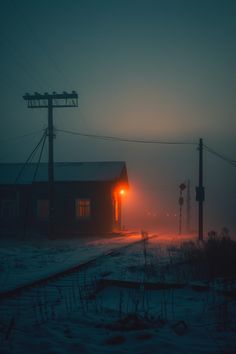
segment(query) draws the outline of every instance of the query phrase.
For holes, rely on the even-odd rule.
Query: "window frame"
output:
[[[75,216],[76,220],[90,220],[91,218],[91,198],[87,198],[83,197],[85,198],[76,198],[75,201]],[[80,203],[83,203],[84,201],[85,205],[80,205]],[[88,203],[86,206],[86,202]]]

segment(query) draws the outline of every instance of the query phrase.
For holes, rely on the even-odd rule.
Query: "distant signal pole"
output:
[[[49,234],[52,238],[54,231],[54,171],[53,148],[53,136],[54,138],[53,129],[53,108],[59,108],[78,107],[78,95],[74,90],[70,93],[65,92],[61,93],[54,92],[51,94],[47,93],[41,94],[37,92],[33,94],[26,93],[22,98],[28,102],[28,108],[48,108],[48,167],[49,201]]]
[[[190,181],[188,178],[187,185],[187,191],[186,206],[187,210],[185,211],[187,211],[186,216],[186,226],[187,232],[190,232],[191,228],[191,224],[190,226],[191,220],[191,203],[190,186]]]
[[[199,139],[199,149],[198,147],[199,153],[199,184],[197,188],[196,186],[196,199],[198,202],[198,233],[199,241],[203,241],[203,204],[205,197],[205,193],[203,185],[203,140],[201,139]]]
[[[179,187],[180,192],[179,201],[179,235],[183,234],[182,233],[182,207],[184,203],[183,192],[183,191],[186,187],[185,183],[181,183]]]

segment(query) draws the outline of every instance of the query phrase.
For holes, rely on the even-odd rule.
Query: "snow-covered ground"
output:
[[[14,298],[0,303],[0,331],[2,343],[0,349],[1,354],[21,354],[25,353],[52,354],[77,353],[81,354],[130,353],[144,354],[151,353],[191,353],[236,353],[236,301],[213,289],[198,291],[190,283],[180,287],[157,290],[145,290],[142,282],[165,282],[181,281],[176,276],[174,261],[178,255],[180,242],[192,240],[194,236],[160,235],[155,238],[150,238],[147,244],[147,262],[155,272],[145,273],[145,260],[144,247],[142,243],[120,250],[111,257],[105,257],[90,268],[81,272],[59,280],[45,288],[36,288],[22,295],[22,299]],[[32,243],[21,242],[13,243],[7,241],[1,251],[2,280],[9,279],[5,289],[15,286],[21,282],[15,280],[21,272],[26,274],[19,279],[24,282],[48,275],[106,252],[111,249],[126,245],[131,241],[141,240],[141,234],[133,234],[111,239],[56,241]],[[124,281],[134,281],[140,284],[137,288],[121,287],[117,285],[107,286],[95,294],[93,292],[96,288],[96,281],[101,279]],[[161,272],[167,264],[173,265],[172,270],[167,274]]]
[[[205,306],[206,294],[197,293],[188,288],[176,291],[174,295],[174,314],[172,312],[169,298],[173,295],[160,292],[154,292],[146,294],[149,298],[149,312],[154,318],[135,317],[135,323],[139,323],[140,329],[134,329],[132,316],[128,317],[122,316],[123,320],[119,320],[119,305],[120,289],[110,288],[100,295],[103,299],[103,307],[97,310],[91,305],[90,309],[85,312],[78,310],[54,320],[49,321],[43,324],[23,327],[19,330],[13,330],[12,339],[3,342],[1,354],[19,354],[29,353],[42,354],[63,354],[67,353],[74,354],[99,354],[110,353],[114,354],[131,353],[143,354],[154,353],[168,354],[173,353],[193,354],[206,353],[235,353],[236,347],[236,327],[232,324],[224,328],[217,323],[217,316]],[[133,293],[123,290],[124,304],[133,297]],[[159,316],[165,316],[165,305],[167,309],[167,319],[163,320]],[[166,305],[163,303],[166,296]],[[127,324],[122,328],[123,323]]]
[[[141,238],[140,234],[139,233],[128,234],[118,237],[96,239],[90,238],[86,238],[55,240],[37,239],[28,241],[9,239],[2,239],[0,245],[0,292],[6,291],[42,278],[61,271],[70,267],[84,262],[104,253],[113,248],[119,247],[138,240]]]
[[[101,238],[81,238],[64,240],[53,240],[41,239],[27,240],[1,239],[0,248],[0,292],[6,291],[42,278],[61,271],[70,267],[87,261],[105,253],[111,249],[121,247],[133,242],[141,240],[141,233],[125,233],[121,236]],[[157,234],[158,238],[150,238],[151,246],[153,253],[155,248],[161,255],[161,260],[164,260],[164,255],[167,256],[166,249],[171,246],[176,246],[185,240],[193,239],[197,236],[183,235],[183,236],[168,234]],[[138,257],[140,260],[140,248],[138,248]],[[135,251],[131,251],[133,256]]]

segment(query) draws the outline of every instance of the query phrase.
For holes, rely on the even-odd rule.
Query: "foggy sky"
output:
[[[205,144],[233,159],[236,159],[235,138],[236,128],[235,111],[236,1],[201,1],[101,0],[35,1],[18,0],[0,1],[0,36],[1,58],[0,74],[1,94],[1,140],[33,132],[47,127],[47,112],[43,110],[29,110],[21,96],[26,92],[79,91],[79,108],[54,110],[54,124],[56,128],[95,134],[121,136],[131,138],[197,142],[201,136]],[[189,178],[191,183],[193,227],[195,227],[196,206],[194,189],[197,182],[197,145],[169,146],[110,142],[69,135],[58,132],[55,142],[55,161],[68,161],[126,160],[127,164],[131,189],[126,202],[126,216],[125,223],[129,225],[134,214],[145,215],[149,212],[159,215],[158,221],[152,220],[154,226],[168,221],[165,215],[172,214],[171,223],[177,223],[174,214],[178,213],[178,185]],[[206,204],[207,229],[227,226],[236,231],[236,169],[216,157],[206,153],[204,157],[204,183],[206,187]],[[1,141],[0,162],[24,162],[40,137],[40,133],[17,140]]]

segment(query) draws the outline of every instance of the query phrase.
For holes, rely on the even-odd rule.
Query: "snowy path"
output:
[[[118,247],[124,246],[132,242],[140,240],[140,234],[132,234],[128,236],[115,237],[107,239],[81,239],[59,240],[36,242],[17,241],[9,240],[1,241],[0,256],[0,292],[11,290],[15,288],[46,277],[92,259],[107,252],[109,250]]]
[[[145,354],[152,352],[166,354],[178,353],[207,354],[227,352],[232,353],[236,351],[236,333],[235,320],[229,321],[236,318],[236,303],[225,298],[213,291],[199,292],[188,286],[181,289],[172,289],[157,291],[148,291],[142,288],[138,289],[126,289],[113,286],[108,287],[99,292],[95,297],[88,297],[92,284],[91,279],[104,277],[108,278],[124,279],[128,267],[142,265],[144,260],[143,255],[142,245],[137,244],[131,248],[127,248],[113,257],[105,257],[94,266],[85,271],[62,278],[41,288],[34,288],[21,296],[2,302],[0,328],[5,337],[2,341],[1,354],[46,353],[62,354],[66,353],[97,354],[109,353],[114,354],[130,353]],[[74,254],[70,262],[77,261],[81,252],[80,260],[93,256],[94,249],[102,253],[106,252],[112,248],[119,247],[129,243],[131,239],[121,239],[117,238],[113,240],[97,240],[82,244],[70,244],[70,248],[65,253],[57,251],[64,245],[58,246],[55,258],[51,257],[52,265],[48,267],[51,271],[59,268],[53,265],[56,259],[65,259],[63,266],[72,263],[66,261],[67,257]],[[139,316],[149,316],[143,329],[136,330],[110,329],[110,325],[116,325],[130,313],[135,313]],[[150,247],[162,247],[163,251],[162,256],[166,258],[166,251],[170,245],[178,244],[180,238],[162,236],[159,238],[150,240]],[[132,241],[140,240],[140,235],[134,235]],[[136,274],[131,272],[130,276],[135,280]],[[227,300],[227,308],[220,306]],[[14,318],[14,325],[11,330],[11,322]],[[177,324],[182,321],[186,327]],[[9,338],[5,338],[9,329]]]

